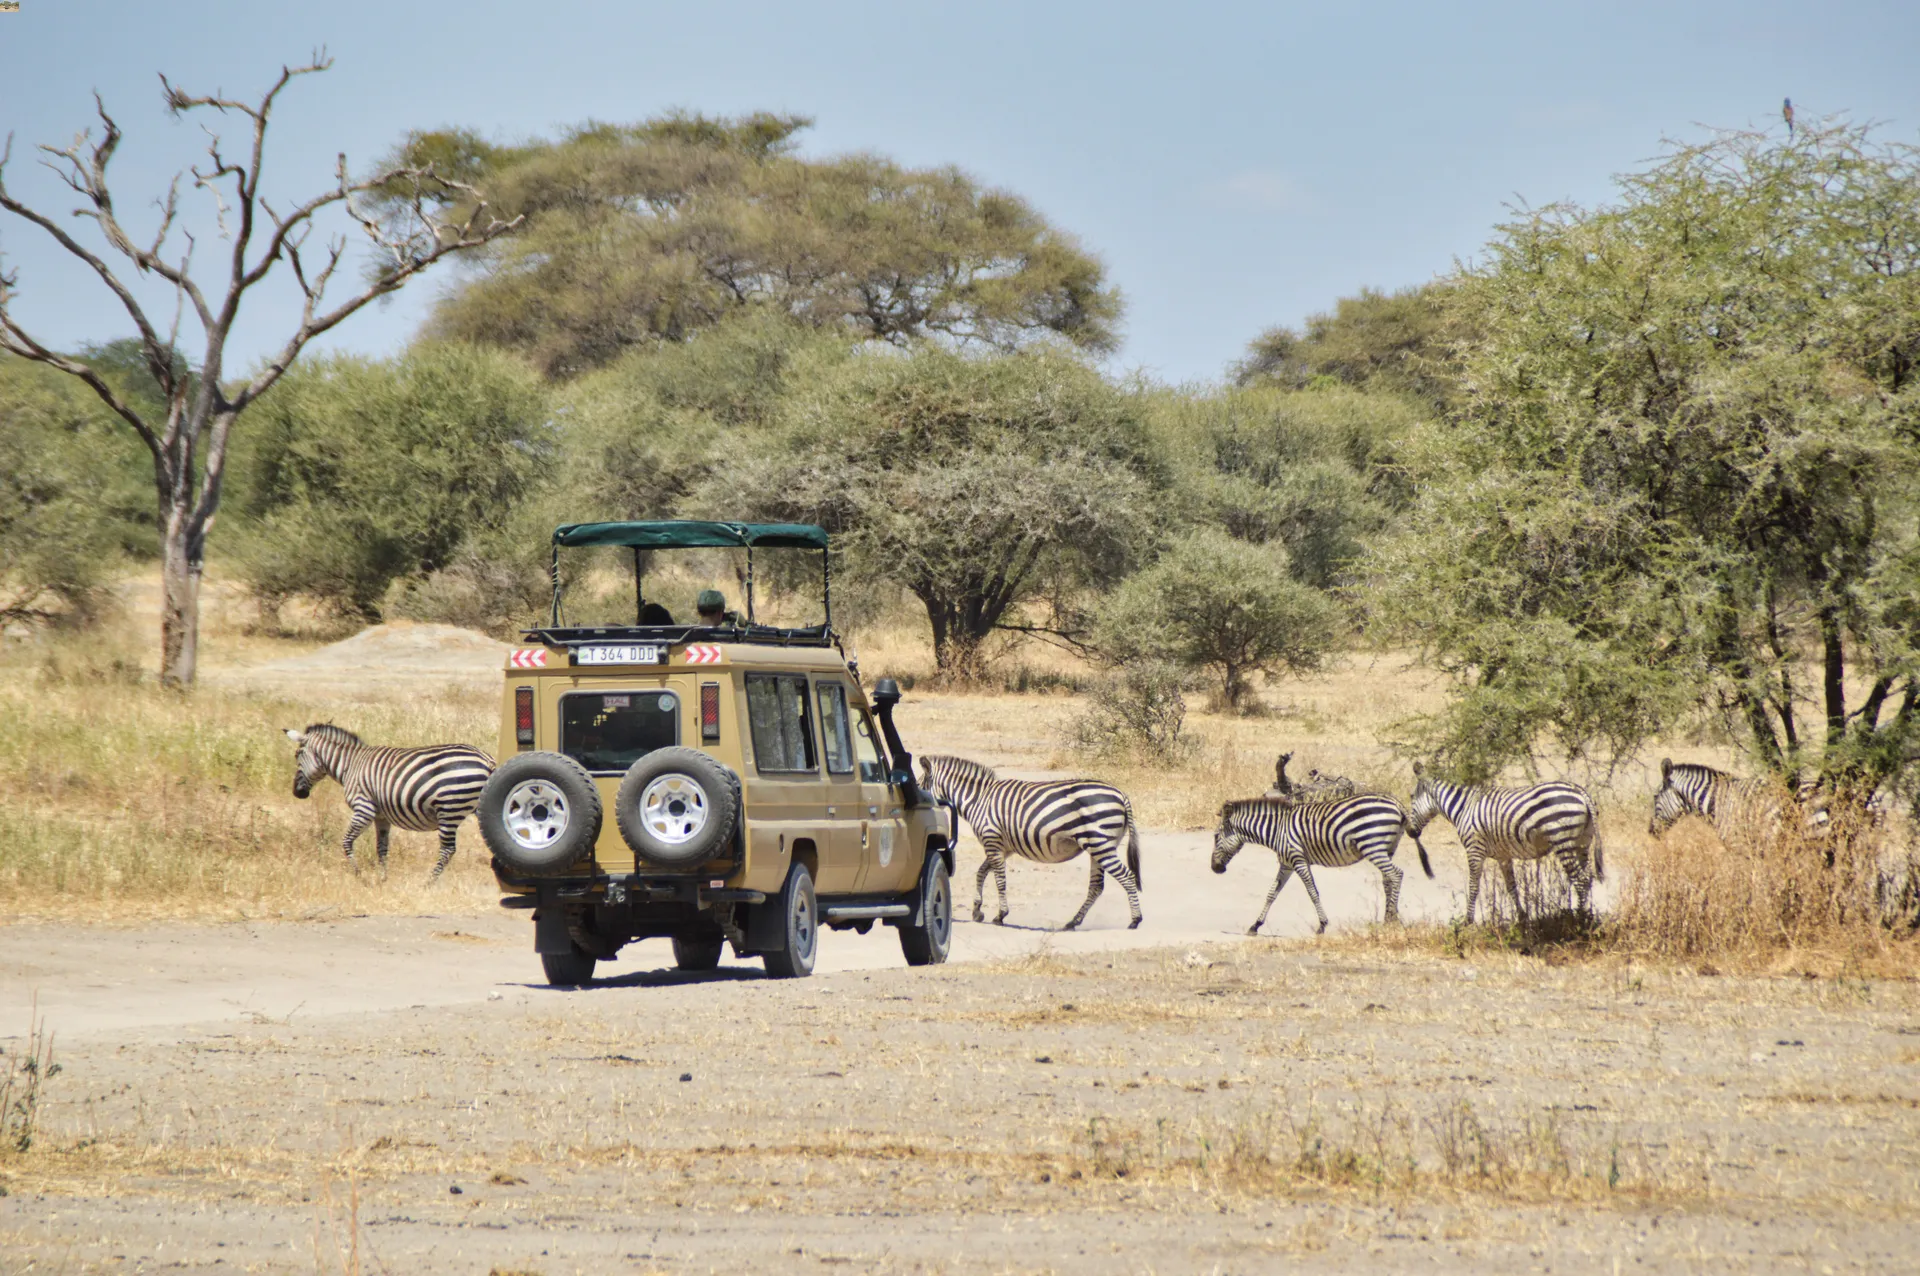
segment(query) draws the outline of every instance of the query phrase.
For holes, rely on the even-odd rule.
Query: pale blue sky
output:
[[[1605,200],[1611,176],[1657,153],[1663,135],[1693,137],[1702,125],[1778,127],[1783,94],[1805,115],[1844,111],[1920,141],[1920,4],[1906,2],[1537,4],[1122,4],[528,3],[282,5],[224,0],[155,3],[24,0],[20,14],[0,14],[0,127],[17,134],[8,184],[42,205],[71,206],[26,152],[91,123],[90,90],[98,86],[127,134],[116,167],[121,211],[143,225],[168,173],[196,154],[198,132],[161,111],[156,71],[193,90],[255,96],[281,64],[324,42],[337,66],[283,97],[266,186],[289,198],[319,189],[339,149],[363,167],[411,127],[462,124],[508,139],[591,118],[628,121],[677,107],[717,114],[767,108],[814,115],[808,154],[872,150],[913,165],[949,163],[1019,193],[1102,257],[1127,299],[1126,344],[1111,366],[1174,380],[1217,378],[1261,328],[1299,320],[1365,285],[1389,288],[1431,279],[1484,242],[1507,201]],[[101,285],[69,266],[36,229],[3,219],[0,252],[21,277],[16,313],[46,340],[66,346],[130,331]],[[437,284],[428,279],[394,302],[349,321],[333,344],[374,353],[397,349],[414,330]],[[285,289],[255,301],[231,349],[230,373],[283,337],[293,312]]]

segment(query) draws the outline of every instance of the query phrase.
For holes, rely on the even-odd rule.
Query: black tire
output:
[[[930,850],[919,887],[918,913],[923,922],[916,927],[910,918],[899,926],[900,943],[907,963],[912,967],[945,963],[950,952],[953,924],[953,896],[944,854]]]
[[[600,797],[590,775],[578,762],[562,754],[541,751],[518,754],[498,766],[481,791],[477,812],[483,838],[492,854],[509,868],[530,874],[561,869],[591,855],[604,818]]]
[[[568,953],[544,953],[540,955],[548,984],[559,987],[577,987],[591,982],[596,966],[596,958],[575,944]]]
[[[638,759],[623,778],[616,797],[615,812],[621,835],[639,859],[659,868],[684,869],[695,867],[724,853],[732,842],[741,809],[739,777],[707,754],[691,748],[675,747],[652,751]]]
[[[775,978],[795,978],[810,976],[814,967],[820,928],[817,905],[811,874],[804,863],[795,861],[776,901],[771,901],[780,910],[786,941],[783,950],[764,953],[764,962],[768,974]]]
[[[718,967],[726,940],[722,935],[715,933],[710,935],[700,934],[672,936],[672,943],[677,969],[689,971],[710,971]]]

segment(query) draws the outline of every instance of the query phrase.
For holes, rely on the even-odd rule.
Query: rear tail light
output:
[[[530,748],[534,743],[534,725],[533,688],[523,687],[515,690],[516,742],[521,749]]]
[[[702,683],[700,689],[700,712],[702,740],[709,743],[718,741],[720,737],[719,689],[718,683]]]

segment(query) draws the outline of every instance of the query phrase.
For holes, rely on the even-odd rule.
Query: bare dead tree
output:
[[[335,186],[281,212],[259,194],[266,136],[275,99],[295,77],[327,70],[333,62],[322,50],[306,65],[285,68],[257,103],[186,93],[161,76],[166,108],[176,116],[204,110],[247,118],[251,134],[244,157],[228,158],[219,135],[207,129],[209,164],[176,174],[160,204],[160,225],[150,242],[137,243],[116,215],[106,172],[123,135],[96,92],[94,101],[104,133],[96,143],[90,128],[65,147],[40,146],[44,164],[85,202],[73,214],[94,221],[110,252],[95,252],[48,216],[16,200],[3,182],[13,138],[0,153],[0,208],[34,224],[94,271],[125,307],[137,330],[147,366],[167,405],[164,420],[149,419],[87,362],[56,352],[31,336],[13,315],[18,275],[0,272],[0,349],[49,365],[83,381],[141,440],[152,454],[163,550],[162,680],[182,688],[195,680],[199,593],[206,539],[218,512],[230,431],[244,410],[277,382],[309,342],[450,254],[484,244],[519,223],[495,218],[479,192],[436,174],[431,166],[391,168],[356,181],[349,177],[345,154],[338,157]],[[284,260],[305,299],[295,331],[250,379],[224,381],[223,352],[247,294]],[[317,213],[336,205],[367,235],[376,261],[357,292],[327,309],[324,296],[347,250],[347,235],[334,235],[305,255]],[[182,228],[178,250],[170,248],[183,178],[212,198],[224,249],[220,253],[222,278],[204,288],[192,271],[196,238]],[[119,258],[173,286],[173,314],[164,335],[111,262]],[[206,339],[198,369],[187,369],[174,355],[183,316],[189,306]],[[452,213],[443,212],[450,188],[463,194]]]

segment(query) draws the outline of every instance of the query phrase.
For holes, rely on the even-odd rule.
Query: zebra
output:
[[[318,781],[332,776],[342,784],[352,816],[342,844],[348,863],[355,866],[354,843],[370,824],[376,829],[378,865],[383,876],[386,870],[390,829],[393,825],[412,832],[438,828],[441,849],[431,878],[442,875],[455,851],[457,828],[478,804],[480,792],[496,764],[485,752],[463,745],[440,745],[417,748],[376,747],[367,745],[354,732],[330,723],[311,724],[302,732],[286,729],[286,735],[298,746],[293,791],[296,798],[306,799]]]
[[[1603,850],[1592,800],[1585,790],[1566,782],[1548,782],[1521,789],[1459,785],[1426,774],[1417,761],[1408,832],[1419,846],[1421,834],[1434,817],[1444,816],[1455,828],[1467,853],[1469,874],[1466,921],[1473,923],[1484,859],[1492,856],[1500,865],[1520,920],[1526,922],[1512,865],[1514,859],[1535,859],[1556,855],[1574,887],[1582,912],[1589,910],[1592,882],[1605,877]],[[1586,860],[1591,850],[1592,874]]]
[[[1268,798],[1279,798],[1296,803],[1308,801],[1331,801],[1355,796],[1358,788],[1350,778],[1324,774],[1316,768],[1311,769],[1305,781],[1296,783],[1287,776],[1286,769],[1294,754],[1290,752],[1277,755],[1275,785],[1263,795]]]
[[[1002,925],[1009,911],[1005,865],[1009,853],[1044,863],[1064,863],[1086,850],[1091,868],[1089,891],[1080,909],[1064,929],[1076,929],[1103,891],[1105,877],[1111,874],[1126,892],[1133,929],[1141,925],[1139,837],[1130,801],[1118,788],[1091,780],[1032,782],[998,778],[990,767],[948,754],[924,756],[922,786],[935,800],[953,808],[956,816],[972,824],[986,855],[977,874],[973,920],[983,921],[984,884],[990,869],[996,878],[1000,907],[993,923]]]
[[[1398,901],[1404,873],[1391,861],[1406,825],[1406,814],[1392,797],[1367,795],[1339,800],[1296,803],[1286,799],[1263,798],[1231,801],[1222,806],[1210,867],[1221,874],[1241,847],[1251,841],[1275,850],[1280,869],[1258,918],[1246,933],[1258,934],[1278,894],[1292,875],[1299,875],[1319,919],[1318,933],[1324,933],[1328,923],[1309,865],[1345,867],[1366,859],[1380,871],[1385,885],[1387,921],[1399,922]],[[1430,879],[1434,876],[1424,848],[1420,847],[1421,866]]]
[[[1659,837],[1684,816],[1695,813],[1710,821],[1724,841],[1737,832],[1772,831],[1781,818],[1780,791],[1766,778],[1740,779],[1714,768],[1699,764],[1676,764],[1669,758],[1662,758],[1662,786],[1655,796],[1648,834]]]

